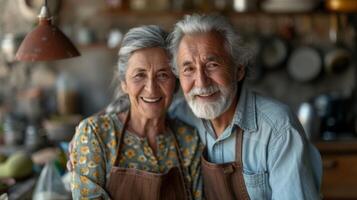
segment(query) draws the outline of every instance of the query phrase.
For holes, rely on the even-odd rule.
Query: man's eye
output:
[[[191,67],[187,66],[189,67],[184,67],[183,72],[184,74],[188,74],[193,72],[195,70],[193,69],[195,68]]]
[[[159,80],[164,80],[168,78],[169,78],[169,74],[165,72],[163,73],[159,73],[157,77]]]
[[[218,67],[220,65],[218,63],[214,62],[208,62],[210,63],[206,63],[208,64],[206,65],[208,69],[213,69]]]

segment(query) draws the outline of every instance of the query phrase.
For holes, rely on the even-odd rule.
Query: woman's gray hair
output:
[[[170,46],[171,54],[174,55],[172,60],[172,64],[175,74],[178,75],[178,67],[176,59],[178,48],[181,41],[184,35],[193,35],[199,33],[217,32],[222,36],[225,41],[225,47],[228,53],[229,53],[236,68],[240,65],[247,67],[252,57],[251,51],[242,43],[240,36],[236,32],[233,26],[225,17],[218,15],[202,15],[194,14],[192,15],[187,15],[180,21],[175,25],[173,32],[169,35],[170,42]]]
[[[119,112],[123,111],[128,109],[130,105],[128,95],[123,92],[121,86],[121,81],[125,81],[125,76],[127,69],[128,62],[132,54],[136,51],[145,48],[149,48],[158,47],[162,48],[167,51],[167,55],[170,55],[167,44],[167,39],[168,33],[158,26],[154,25],[147,25],[143,26],[137,27],[131,29],[127,32],[123,38],[119,52],[118,66],[117,71],[114,75],[113,82],[115,88],[113,101],[106,107],[106,113]]]

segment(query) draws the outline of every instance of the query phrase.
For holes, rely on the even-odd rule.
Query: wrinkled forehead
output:
[[[153,67],[158,68],[170,68],[170,64],[169,55],[167,51],[165,49],[157,47],[153,47],[155,48],[144,48],[133,52],[129,59],[128,64],[128,68],[132,67],[151,68]]]
[[[197,55],[202,59],[217,59],[221,60],[222,59],[226,62],[230,62],[230,56],[225,45],[225,41],[222,36],[218,33],[214,32],[209,32],[205,33],[200,33],[190,34],[184,35],[179,45],[177,55],[178,62],[182,62],[182,59],[190,59],[188,58],[194,59]]]

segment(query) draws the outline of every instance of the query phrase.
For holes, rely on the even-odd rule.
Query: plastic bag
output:
[[[40,200],[70,200],[71,198],[70,194],[67,192],[65,188],[60,175],[53,162],[48,162],[42,170],[34,191],[33,195],[33,199]]]

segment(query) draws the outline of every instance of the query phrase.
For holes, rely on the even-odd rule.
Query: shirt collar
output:
[[[256,119],[257,117],[256,108],[256,104],[255,93],[254,93],[247,88],[247,87],[243,86],[242,89],[240,97],[236,109],[235,114],[233,118],[233,123],[235,124],[244,130],[249,132],[256,131],[257,127],[257,123]]]
[[[242,90],[239,99],[238,104],[236,107],[232,122],[231,122],[229,127],[231,128],[235,125],[236,125],[241,128],[246,132],[249,132],[256,131],[257,127],[256,116],[256,109],[255,94],[243,85]],[[213,136],[214,134],[213,128],[208,120],[201,119],[203,125],[208,132]]]

